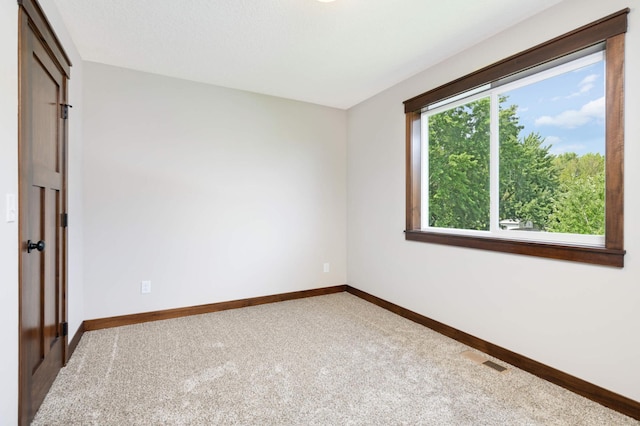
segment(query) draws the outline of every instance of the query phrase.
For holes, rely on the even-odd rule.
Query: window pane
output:
[[[433,227],[477,230],[489,230],[490,222],[490,173],[489,169],[490,151],[490,98],[485,98],[428,116],[428,224]]]
[[[500,97],[500,140],[499,225],[504,230],[528,230],[591,235],[604,235],[605,217],[605,182],[604,177],[605,127],[604,60],[502,93]]]

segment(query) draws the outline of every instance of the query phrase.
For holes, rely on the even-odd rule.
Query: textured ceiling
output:
[[[180,78],[341,108],[348,108],[440,61],[560,1],[556,0],[338,0],[330,4],[311,0],[54,0],[84,60],[102,63]]]

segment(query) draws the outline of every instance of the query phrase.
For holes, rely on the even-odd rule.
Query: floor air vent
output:
[[[498,372],[502,372],[508,369],[498,364],[488,360],[483,363],[485,365],[498,371]]]
[[[487,366],[501,373],[507,371],[508,369],[494,362],[487,359],[486,357],[479,353],[471,350],[466,350],[461,353],[462,356],[472,361],[477,364],[482,364]]]

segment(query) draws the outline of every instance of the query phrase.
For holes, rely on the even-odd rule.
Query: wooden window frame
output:
[[[627,28],[627,15],[631,9],[627,8],[498,62],[410,99],[404,102],[406,118],[406,221],[405,236],[406,240],[473,248],[618,267],[624,266],[624,114],[624,67],[625,35]],[[428,105],[573,53],[601,43],[605,43],[606,67],[605,97],[606,101],[605,195],[605,246],[601,247],[526,241],[491,237],[481,237],[451,234],[422,229],[421,222],[421,112]]]

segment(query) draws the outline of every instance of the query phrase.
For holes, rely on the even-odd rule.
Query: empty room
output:
[[[161,424],[384,424],[468,425],[487,424],[638,424],[640,418],[640,260],[634,258],[640,248],[640,121],[640,16],[635,0],[446,1],[422,0],[195,0],[186,2],[158,0],[9,0],[0,4],[0,315],[7,337],[0,359],[0,424],[82,425]]]

